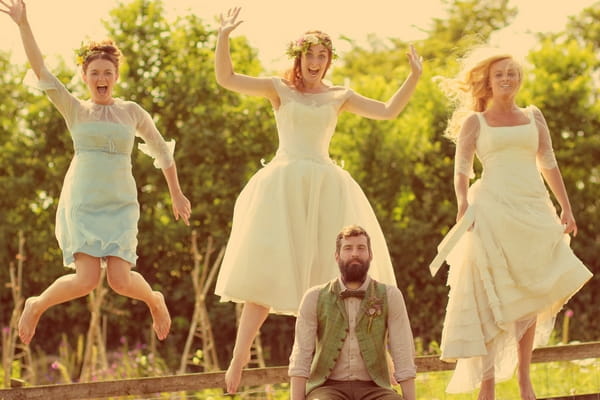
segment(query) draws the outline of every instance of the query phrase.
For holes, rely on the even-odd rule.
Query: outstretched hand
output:
[[[189,220],[191,213],[191,204],[189,200],[181,192],[172,196],[172,210],[176,220],[179,220],[179,218],[182,218],[185,224],[189,227]]]
[[[23,0],[0,0],[1,8],[0,6],[0,11],[10,16],[16,24],[20,26],[26,19],[26,9],[25,4]]]
[[[423,61],[423,57],[418,55],[417,51],[416,50],[412,44],[410,46],[410,51],[406,53],[408,57],[411,68],[412,73],[416,75],[416,76],[420,76],[423,70],[423,67],[422,63]]]
[[[241,11],[241,7],[235,7],[228,10],[226,17],[224,18],[222,12],[220,15],[220,24],[219,31],[222,33],[227,35],[244,21],[236,21],[240,11]]]

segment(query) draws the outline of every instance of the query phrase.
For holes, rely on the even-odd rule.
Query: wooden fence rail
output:
[[[0,390],[0,400],[38,400],[59,399],[64,400],[93,399],[132,395],[154,395],[161,393],[196,391],[214,388],[222,388],[224,380],[224,371],[219,372],[190,374],[83,383],[21,387]],[[578,360],[590,358],[600,358],[600,342],[586,343],[547,347],[535,349],[533,353],[532,362],[537,363]],[[287,366],[278,367],[260,368],[245,370],[242,377],[241,386],[257,386],[282,383],[288,382]],[[438,356],[422,356],[416,358],[418,372],[430,372],[450,370],[454,369],[454,364],[440,361]],[[600,394],[585,394],[550,398],[545,400],[600,400]]]

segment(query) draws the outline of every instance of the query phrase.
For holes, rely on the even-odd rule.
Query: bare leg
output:
[[[530,378],[530,366],[532,357],[533,345],[535,334],[536,325],[535,320],[527,329],[521,338],[518,343],[518,359],[519,363],[518,370],[518,379],[521,399],[526,400],[535,400],[536,396]]]
[[[23,312],[19,320],[18,329],[19,337],[23,343],[29,344],[35,333],[36,327],[41,316],[47,309],[55,305],[75,299],[89,294],[98,284],[101,276],[100,263],[100,259],[81,253],[77,253],[75,260],[75,273],[64,275],[57,279],[38,296],[32,296],[26,300]]]
[[[251,346],[260,328],[268,316],[269,309],[263,306],[253,303],[245,303],[241,316],[233,352],[233,356],[225,375],[226,389],[227,393],[235,393],[241,380],[242,368],[249,362]]]
[[[489,378],[482,380],[480,389],[478,397],[478,400],[491,400],[495,399],[495,380],[493,376]]]
[[[164,300],[164,296],[159,291],[153,291],[149,284],[139,273],[132,271],[130,263],[118,257],[109,257],[107,265],[107,280],[111,288],[119,294],[135,299],[143,301],[148,307],[151,313],[153,321],[153,328],[159,340],[164,340],[167,336],[170,330],[171,320],[168,309]]]
[[[495,400],[495,351],[492,345],[490,343],[487,348],[488,354],[482,357],[482,380],[478,396],[478,400]]]

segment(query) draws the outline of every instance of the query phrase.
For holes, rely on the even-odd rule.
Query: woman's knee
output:
[[[115,292],[120,293],[124,292],[130,284],[131,273],[131,265],[124,260],[114,257],[111,259],[109,259],[107,267],[107,280],[109,285]]]
[[[101,271],[99,259],[85,254],[78,253],[75,258],[75,264],[77,284],[81,287],[82,291],[90,292],[98,286],[101,278]]]

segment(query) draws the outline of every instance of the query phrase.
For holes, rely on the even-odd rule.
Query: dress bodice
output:
[[[330,161],[328,148],[337,123],[337,116],[340,108],[351,93],[349,89],[341,87],[334,87],[323,93],[302,93],[289,87],[279,78],[273,78],[274,84],[281,101],[279,108],[275,111],[275,115],[278,131],[279,145],[276,157],[292,159],[312,159],[318,161]]]
[[[483,115],[478,113],[480,124],[480,133],[476,145],[476,153],[483,166],[482,183],[489,188],[493,187],[495,191],[513,195],[538,196],[543,194],[546,190],[536,163],[536,158],[538,151],[538,130],[533,115],[529,112],[529,123],[520,125],[496,127],[488,125]]]
[[[133,147],[135,134],[134,129],[129,126],[115,123],[100,121],[90,122],[80,123],[74,126],[71,130],[74,147],[76,153],[83,151],[99,151],[114,154],[130,155]]]
[[[145,142],[138,146],[142,151],[155,159],[154,165],[158,168],[166,168],[173,164],[174,141],[166,142],[156,127],[152,118],[149,113],[136,103],[115,98],[113,103],[108,105],[96,104],[89,100],[81,100],[70,93],[60,81],[44,67],[40,73],[40,79],[35,83],[38,88],[45,91],[49,98],[63,116],[71,134],[76,155],[83,151],[88,152],[96,151],[104,153],[130,155],[132,150],[136,135],[142,138]]]

